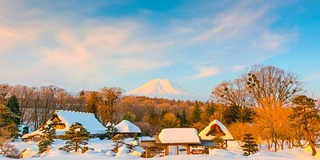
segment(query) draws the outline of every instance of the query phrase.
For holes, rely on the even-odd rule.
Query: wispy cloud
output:
[[[232,68],[236,71],[241,71],[245,69],[245,66],[243,65],[236,65]]]
[[[197,74],[191,77],[192,78],[198,79],[210,77],[215,75],[219,73],[219,70],[215,67],[198,67],[195,69],[199,72]]]
[[[309,82],[315,80],[320,79],[320,73],[314,73],[309,75],[302,80],[305,82]]]
[[[222,68],[227,71],[242,70],[243,66],[238,64],[246,65],[272,56],[287,43],[295,39],[293,32],[280,32],[269,29],[276,19],[268,17],[273,7],[263,3],[241,1],[231,3],[217,13],[211,14],[212,8],[207,10],[210,14],[189,16],[182,18],[171,18],[172,16],[162,17],[166,23],[150,21],[145,17],[152,16],[154,12],[149,9],[138,9],[136,15],[113,18],[109,16],[88,16],[94,13],[94,6],[78,8],[75,12],[68,9],[72,4],[59,4],[65,7],[53,6],[43,3],[33,6],[30,2],[15,4],[7,2],[0,2],[0,54],[0,62],[4,67],[0,67],[0,74],[4,75],[2,81],[6,82],[19,83],[27,81],[35,85],[39,83],[51,84],[72,85],[76,87],[87,85],[105,85],[106,81],[130,74],[146,72],[180,63],[188,63],[190,68],[196,66],[194,72],[190,71],[189,76],[195,79],[211,77],[222,72],[218,69]],[[14,72],[8,72],[7,68],[13,68]],[[187,10],[192,10],[194,6],[189,6]]]

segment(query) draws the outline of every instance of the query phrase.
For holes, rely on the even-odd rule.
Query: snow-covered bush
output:
[[[245,134],[243,139],[244,145],[240,146],[244,149],[242,150],[245,151],[244,154],[246,156],[250,156],[248,155],[253,154],[257,152],[258,152],[258,150],[257,146],[258,146],[254,141],[254,137],[253,139],[252,134]]]
[[[112,140],[114,144],[112,144],[116,147],[111,150],[115,153],[119,152],[118,151],[118,148],[123,146],[125,144],[124,140],[124,136],[121,134],[116,134],[112,139]]]
[[[81,154],[82,153],[86,152],[89,148],[86,146],[88,143],[89,137],[89,133],[82,125],[82,124],[76,122],[71,125],[70,128],[66,133],[64,137],[64,139],[68,140],[65,146],[59,148],[59,150],[63,150],[67,152],[74,151],[74,152],[78,152],[78,150],[81,150]]]
[[[12,135],[11,137],[11,132],[4,128],[0,128],[0,155],[6,155],[7,157],[14,158],[19,158],[20,153],[19,149],[17,149],[14,145],[10,144],[9,144],[13,139]]]
[[[39,130],[42,131],[41,139],[39,143],[38,144],[39,152],[40,154],[48,150],[48,147],[54,142],[53,138],[55,134],[55,132],[56,132],[54,128],[49,125],[50,126],[47,126],[43,127]]]

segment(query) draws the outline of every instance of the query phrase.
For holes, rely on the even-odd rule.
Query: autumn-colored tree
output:
[[[228,125],[228,129],[233,137],[234,137],[235,140],[238,141],[239,144],[242,145],[241,143],[243,139],[245,134],[251,131],[251,128],[249,124],[248,123],[244,123],[239,121],[238,122],[232,123],[229,127]]]
[[[256,108],[257,106],[256,113],[257,113],[254,120],[256,124],[263,125],[265,129],[269,129],[264,133],[269,133],[268,137],[270,138],[275,147],[273,151],[277,151],[278,141],[278,125],[279,125],[277,120],[281,118],[283,114],[282,109],[285,105],[289,103],[291,98],[292,98],[297,94],[302,91],[303,82],[298,79],[298,76],[290,72],[286,72],[278,68],[272,66],[254,65],[251,69],[248,74],[243,74],[243,79],[247,79],[247,86],[246,90],[248,94],[254,102]]]
[[[11,87],[7,84],[0,84],[0,104],[1,104],[5,105],[6,103],[6,98],[10,91]]]
[[[105,87],[101,89],[100,90],[100,97],[101,97],[98,110],[101,115],[99,116],[103,116],[102,119],[107,122],[109,122],[113,125],[114,124],[114,120],[113,118],[116,104],[121,97],[121,95],[123,91],[123,89],[115,87],[109,87],[111,88]],[[107,117],[104,117],[105,116]]]
[[[92,91],[86,99],[86,112],[92,113],[94,114],[96,118],[98,118],[97,113],[98,115],[98,106],[100,101],[100,97],[98,92],[94,91],[93,92]]]
[[[171,113],[166,113],[163,118],[162,121],[162,127],[165,128],[175,128],[180,126],[180,122],[179,119],[176,118],[175,114]]]

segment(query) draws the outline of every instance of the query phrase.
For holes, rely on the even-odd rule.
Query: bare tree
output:
[[[6,104],[6,100],[8,93],[9,95],[10,89],[11,87],[7,84],[0,84],[0,104]]]
[[[243,78],[247,80],[247,89],[250,95],[256,102],[259,107],[265,108],[267,107],[272,108],[278,106],[282,106],[290,101],[294,96],[303,91],[303,83],[296,74],[289,72],[285,72],[284,70],[277,68],[273,66],[253,65],[251,69],[248,74],[243,74]]]
[[[272,142],[275,146],[274,150],[277,151],[278,142],[279,134],[279,124],[276,119],[283,118],[283,109],[290,101],[296,94],[302,92],[303,82],[298,79],[298,76],[290,72],[286,72],[278,68],[272,66],[254,65],[251,69],[248,74],[243,75],[243,79],[247,79],[247,90],[249,95],[255,101],[257,109],[256,112],[257,114],[255,119],[255,123],[262,125],[267,129],[266,133],[269,133],[268,137],[270,137]]]
[[[233,81],[224,81],[215,87],[212,92],[211,97],[211,98],[214,102],[223,104],[227,106],[237,106],[241,108],[249,106],[252,106],[252,104],[248,95],[246,91],[246,79],[240,78],[241,79],[236,79]]]

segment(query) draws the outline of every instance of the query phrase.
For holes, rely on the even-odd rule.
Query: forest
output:
[[[139,126],[143,135],[153,135],[165,128],[178,127],[191,127],[195,128],[199,131],[208,125],[212,120],[217,119],[226,125],[236,140],[242,140],[247,133],[251,133],[258,144],[266,144],[269,150],[277,151],[282,149],[286,146],[289,148],[308,145],[312,147],[313,155],[317,154],[315,148],[319,146],[320,119],[319,102],[311,97],[306,96],[303,88],[304,82],[300,80],[298,75],[273,66],[253,65],[249,70],[241,75],[236,79],[222,82],[215,86],[207,86],[212,88],[211,98],[207,101],[192,101],[172,100],[160,98],[152,98],[141,96],[125,96],[122,88],[116,87],[103,87],[96,91],[89,91],[83,90],[76,93],[71,93],[64,89],[53,85],[37,87],[33,87],[18,85],[0,84],[0,125],[1,131],[5,130],[9,130],[13,137],[17,131],[17,125],[24,125],[28,126],[33,130],[37,129],[48,120],[54,110],[68,110],[94,113],[97,119],[104,125],[108,123],[115,124],[124,119],[129,120]],[[6,118],[10,117],[11,121]]]

